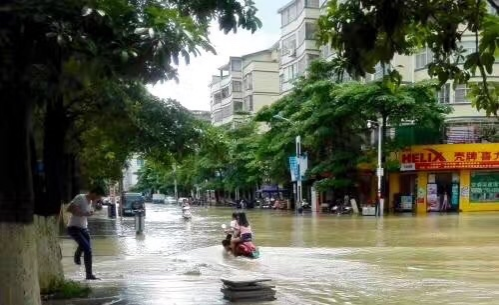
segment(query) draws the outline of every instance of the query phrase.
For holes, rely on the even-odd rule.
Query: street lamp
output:
[[[301,168],[300,163],[302,151],[301,153],[301,136],[299,135],[295,137],[295,149],[297,166],[297,170],[298,174],[296,178],[296,182],[295,205],[295,209],[299,208],[298,204],[301,204],[302,200],[303,200],[302,195],[302,185]],[[293,124],[293,123],[290,119],[286,118],[280,113],[272,117],[276,119],[285,121],[291,124]]]
[[[379,202],[377,216],[383,216],[384,206],[384,200],[382,192],[382,182],[384,171],[382,165],[382,126],[378,122],[369,120],[367,122],[367,128],[371,129],[378,128],[378,160],[377,173],[376,171],[377,177],[377,195]]]

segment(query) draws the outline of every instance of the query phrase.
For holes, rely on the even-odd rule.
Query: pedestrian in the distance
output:
[[[83,252],[84,258],[84,262],[87,280],[97,280],[98,278],[92,273],[92,253],[90,237],[88,230],[88,220],[86,218],[93,215],[92,204],[98,202],[105,193],[101,187],[94,187],[86,194],[77,195],[71,202],[67,209],[71,214],[68,224],[67,230],[69,235],[75,240],[78,245],[74,255],[74,263],[81,266],[81,255]]]

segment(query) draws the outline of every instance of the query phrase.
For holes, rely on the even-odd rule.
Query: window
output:
[[[231,70],[233,71],[240,72],[242,69],[242,61],[239,59],[233,59],[231,63]]]
[[[297,67],[296,76],[302,76],[306,70],[307,68],[307,59],[305,55],[304,57],[297,62]]]
[[[289,12],[286,10],[285,10],[281,12],[281,25],[283,26],[289,23]]]
[[[313,54],[309,54],[307,55],[308,61],[308,62],[309,67],[311,63],[315,60],[319,59],[320,57],[319,55]]]
[[[304,8],[305,6],[305,1],[307,0],[298,0],[296,1],[297,11],[297,15],[299,15]]]
[[[291,81],[297,76],[296,72],[296,64],[294,64],[289,66],[285,68],[284,69],[284,82],[288,82]]]
[[[244,99],[244,110],[252,112],[254,110],[253,101],[253,97],[251,94]]]
[[[305,0],[305,7],[312,8],[319,8],[320,6],[319,0]]]
[[[282,91],[283,89],[283,85],[285,81],[284,74],[280,74],[279,77],[279,91]]]
[[[226,87],[222,89],[221,94],[221,98],[224,99],[228,98],[230,95],[229,87]]]
[[[460,125],[448,126],[446,130],[446,144],[473,143],[478,143],[480,140],[480,136],[478,130],[478,126],[471,124],[466,125]]]
[[[332,54],[333,56],[331,45],[327,44],[329,45],[325,45],[321,47],[321,54],[323,58],[329,58]]]
[[[281,51],[281,55],[291,55],[295,52],[296,46],[296,39],[295,35],[293,35],[287,38],[282,41]]]
[[[243,102],[239,100],[240,101],[234,101],[234,112],[238,112],[243,111]]]
[[[470,202],[475,203],[484,203],[499,202],[499,172],[491,172],[471,172],[470,197]],[[481,153],[479,157],[484,158],[484,153]]]
[[[393,68],[393,67],[390,63],[388,64],[384,64],[384,66],[380,63],[378,63],[375,67],[375,72],[372,76],[372,81],[383,79],[384,76],[390,73],[390,72]]]
[[[220,103],[222,99],[221,94],[220,92],[216,93],[215,92],[214,99],[214,104],[216,104]]]
[[[140,167],[144,166],[144,162],[145,163],[143,159],[138,159],[136,160],[136,164],[139,168]]]
[[[375,67],[375,72],[373,76],[373,80],[377,80],[382,79],[384,75],[384,71],[382,66],[379,62]]]
[[[251,90],[253,89],[252,80],[252,73],[247,73],[249,74],[246,74],[243,81],[244,81],[244,86],[246,90]]]
[[[343,72],[342,78],[342,82],[349,82],[353,80],[351,76],[345,71],[346,72]]]
[[[469,103],[469,101],[467,98],[468,91],[470,90],[466,85],[462,84],[456,86],[454,94],[454,103]]]
[[[222,109],[222,117],[225,118],[229,117],[233,115],[233,105],[231,104],[229,104],[225,106]]]
[[[298,41],[298,45],[300,45],[304,43],[306,36],[306,31],[305,24],[304,24],[298,29],[297,33]]]
[[[242,90],[242,85],[241,81],[233,81],[232,84],[232,91],[235,92],[241,92]]]
[[[450,84],[448,83],[442,86],[440,91],[438,93],[438,97],[439,103],[446,104],[450,103]]]
[[[462,47],[464,51],[465,51],[463,55],[466,56],[476,52],[476,46],[475,41],[467,41],[459,43],[459,47]]]
[[[415,55],[415,69],[422,69],[427,67],[427,65],[433,61],[433,53],[427,48],[425,48],[425,49]]]
[[[306,40],[315,40],[316,30],[316,23],[308,22],[307,22],[302,25],[298,31],[298,45],[300,45]]]
[[[291,5],[288,9],[289,11],[289,22],[290,22],[294,21],[297,17],[297,8],[296,4]]]
[[[305,39],[308,40],[315,40],[316,31],[316,27],[317,28],[315,23],[305,23]]]
[[[219,122],[223,120],[221,119],[223,119],[221,110],[217,110],[217,111],[213,113],[213,121],[215,122]]]
[[[303,1],[304,0],[300,0],[296,2],[298,3],[294,3],[285,9],[281,12],[281,25],[284,26],[290,23],[296,19],[298,15],[299,11],[298,10],[298,5],[302,6],[302,4],[297,2]]]

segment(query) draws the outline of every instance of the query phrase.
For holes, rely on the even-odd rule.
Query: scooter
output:
[[[304,212],[311,212],[312,209],[311,204],[310,204],[306,201],[304,200],[301,205],[298,209],[298,211],[300,214]]]
[[[192,214],[189,206],[184,206],[182,209],[182,217],[186,220],[188,220],[192,219]]]
[[[352,214],[353,212],[353,208],[350,206],[336,205],[332,207],[331,212],[336,214],[345,215]]]
[[[258,258],[260,255],[259,249],[251,242],[242,242],[237,245],[235,250],[232,254],[237,257],[237,256],[241,256],[249,258],[254,259]],[[232,235],[228,234],[226,238],[222,241],[222,245],[227,252],[232,252],[230,247]],[[226,233],[227,226],[224,224],[222,224],[222,228]]]

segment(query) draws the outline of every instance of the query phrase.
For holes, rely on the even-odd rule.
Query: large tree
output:
[[[331,0],[327,3],[326,14],[320,17],[318,38],[321,43],[331,45],[341,60],[346,71],[353,76],[364,76],[368,73],[373,73],[376,64],[388,65],[396,54],[410,55],[418,52],[421,48],[428,47],[433,53],[433,61],[428,67],[429,75],[438,79],[441,85],[451,79],[456,84],[468,83],[472,88],[471,101],[478,110],[483,109],[489,115],[497,115],[499,108],[499,82],[490,78],[499,50],[498,46],[499,26],[498,6],[496,0],[466,0],[462,1],[444,0],[437,1],[403,0],[349,0],[345,1]],[[474,52],[467,53],[459,43],[468,32],[474,35],[476,47]],[[481,81],[473,78],[478,71]]]
[[[309,69],[307,75],[298,80],[290,94],[259,113],[257,117],[258,120],[270,122],[271,130],[264,136],[269,138],[268,142],[273,144],[267,148],[271,163],[275,168],[272,172],[278,172],[278,168],[286,170],[286,158],[293,153],[293,138],[301,134],[303,143],[303,151],[308,152],[311,164],[308,175],[317,181],[316,186],[321,190],[334,190],[336,194],[342,195],[353,191],[356,183],[359,163],[372,162],[372,154],[361,150],[362,145],[369,145],[366,120],[380,120],[384,129],[388,126],[395,127],[408,121],[438,129],[442,125],[445,113],[450,112],[447,107],[439,104],[436,98],[435,83],[421,83],[413,85],[402,85],[399,79],[387,76],[382,81],[367,83],[354,82],[338,83],[337,62],[315,61]],[[291,122],[274,119],[277,114],[288,118]]]
[[[210,21],[217,19],[221,29],[227,32],[240,27],[254,31],[261,25],[255,15],[256,11],[251,0],[239,1],[152,1],[142,2],[122,0],[82,1],[72,0],[56,1],[4,1],[0,8],[0,45],[3,55],[0,64],[0,92],[3,98],[0,110],[0,140],[14,148],[1,151],[0,156],[4,161],[0,167],[0,241],[7,246],[0,250],[2,277],[0,281],[0,304],[40,304],[37,276],[38,269],[33,238],[34,203],[32,181],[32,165],[29,144],[33,106],[37,102],[46,105],[45,130],[51,133],[45,144],[54,145],[45,149],[45,159],[54,160],[46,163],[46,172],[54,177],[61,167],[59,156],[64,153],[61,142],[65,142],[65,135],[61,132],[67,125],[66,109],[70,104],[81,102],[79,94],[94,84],[104,81],[127,81],[154,82],[175,77],[175,65],[181,55],[188,61],[189,56],[199,54],[198,47],[213,51],[207,37]],[[39,213],[45,216],[58,214],[60,206],[60,197],[54,195]],[[60,181],[50,181],[55,195],[60,187]]]

